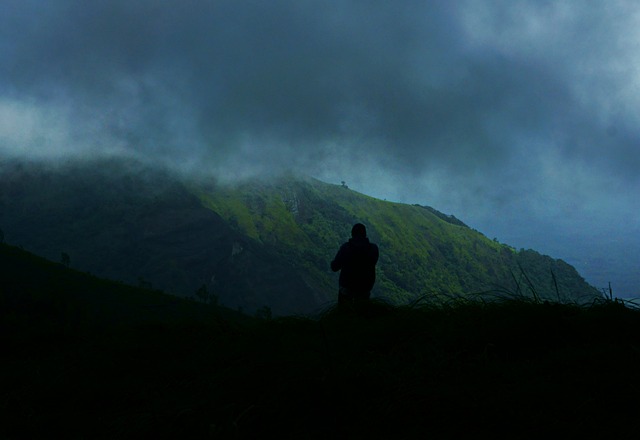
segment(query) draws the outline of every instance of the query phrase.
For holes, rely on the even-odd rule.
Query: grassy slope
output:
[[[310,241],[294,242],[284,215],[282,202],[272,198],[269,208],[279,222],[261,222],[260,227],[266,242],[255,241],[256,233],[232,231],[227,222],[202,206],[199,200],[185,190],[180,177],[134,163],[101,161],[84,164],[72,163],[55,169],[41,164],[0,163],[3,178],[0,182],[0,224],[9,242],[23,245],[28,249],[51,259],[59,259],[62,251],[70,255],[72,266],[111,278],[133,283],[143,280],[165,291],[184,296],[192,295],[203,283],[230,307],[252,311],[270,305],[276,313],[285,314],[306,312],[317,309],[334,298],[335,283],[329,283],[326,274],[303,280],[292,265],[307,264],[306,256],[299,258],[291,252],[291,247],[306,246]],[[246,209],[238,199],[230,199],[225,203],[231,206],[231,213]],[[237,243],[244,253],[234,258],[231,253]],[[238,214],[230,223],[237,225]],[[273,249],[277,236],[278,249]]]
[[[1,317],[0,438],[202,438],[260,438],[411,437],[459,438],[465,434],[536,438],[544,435],[601,438],[632,438],[640,427],[636,416],[640,389],[632,378],[640,366],[640,313],[611,302],[586,308],[519,301],[485,304],[461,302],[437,307],[397,308],[375,303],[330,310],[317,319],[284,318],[268,321],[241,319],[233,313],[102,280],[67,269],[3,244],[0,248]]]
[[[530,251],[518,252],[513,248],[490,240],[478,232],[423,207],[382,201],[339,186],[326,184],[311,178],[298,179],[288,176],[274,183],[252,182],[232,187],[217,186],[192,188],[206,206],[216,212],[244,233],[268,246],[274,247],[293,261],[298,261],[312,282],[331,292],[335,287],[335,278],[328,270],[328,265],[339,246],[350,234],[351,224],[361,221],[368,226],[370,238],[381,246],[381,259],[378,266],[377,293],[399,304],[405,304],[421,296],[437,297],[503,290],[528,296],[535,294],[543,298],[573,301],[592,301],[598,294],[568,264]]]
[[[315,309],[327,299],[314,297],[314,289],[308,286],[285,259],[244,234],[233,230],[226,221],[202,205],[199,200],[185,189],[179,176],[136,163],[98,161],[84,164],[75,162],[57,168],[39,164],[0,164],[0,224],[8,242],[22,245],[29,250],[53,260],[59,260],[62,251],[70,255],[72,267],[91,272],[107,278],[148,285],[182,296],[192,296],[203,284],[226,305],[250,311],[269,305],[280,314],[298,313]],[[237,244],[243,248],[242,254],[235,256],[231,253]]]
[[[490,240],[450,218],[426,208],[377,200],[337,185],[330,185],[308,178],[285,177],[271,182],[251,182],[232,188],[201,183],[186,185],[183,177],[132,162],[102,161],[83,164],[75,162],[59,168],[30,164],[0,164],[3,178],[0,182],[0,225],[9,241],[57,261],[63,251],[71,256],[71,266],[132,284],[141,280],[163,290],[187,297],[204,285],[228,306],[253,312],[268,305],[275,314],[312,313],[335,301],[337,277],[328,267],[340,244],[349,237],[351,225],[358,220],[367,224],[371,239],[380,245],[381,253],[374,296],[382,296],[402,305],[426,295],[433,300],[500,289],[531,297],[533,288],[543,298],[592,301],[598,294],[567,264],[530,251],[520,252]],[[520,272],[520,264],[528,277]]]

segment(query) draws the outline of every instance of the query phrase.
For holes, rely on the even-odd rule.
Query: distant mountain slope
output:
[[[531,250],[518,252],[511,247],[492,241],[454,217],[443,214],[432,208],[387,202],[360,194],[343,186],[327,184],[311,178],[296,178],[289,176],[267,182],[254,181],[231,187],[218,186],[198,187],[195,191],[206,206],[226,219],[238,230],[296,263],[310,283],[320,283],[330,290],[335,290],[335,278],[328,274],[327,264],[333,257],[340,244],[348,238],[351,225],[359,221],[368,225],[370,239],[380,245],[381,255],[376,292],[399,303],[411,301],[421,296],[458,295],[501,290],[528,295],[537,295],[546,299],[584,300],[599,295],[568,264],[537,253]]]
[[[63,251],[70,256],[72,266],[105,277],[148,285],[181,295],[191,296],[204,284],[225,305],[251,312],[268,305],[277,314],[305,313],[319,310],[335,301],[337,277],[328,267],[339,245],[348,238],[351,225],[359,220],[367,225],[370,237],[381,249],[375,294],[401,304],[426,296],[433,299],[491,291],[487,296],[501,292],[573,301],[589,301],[600,295],[570,265],[532,251],[519,251],[490,240],[452,216],[445,215],[432,208],[380,201],[338,185],[327,184],[314,179],[286,176],[266,181],[255,180],[232,186],[182,177],[138,164],[115,161],[70,164],[56,168],[15,163],[3,164],[0,170],[0,224],[7,241],[57,261]]]

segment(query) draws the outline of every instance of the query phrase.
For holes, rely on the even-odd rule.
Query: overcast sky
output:
[[[459,0],[455,1],[155,0],[1,0],[0,7],[0,151],[2,157],[37,157],[46,159],[121,154],[150,158],[193,172],[211,172],[230,179],[292,168],[334,183],[343,181],[358,191],[389,200],[429,205],[458,217],[491,238],[568,260],[598,288],[609,280],[627,290],[640,284],[640,149],[640,5],[635,1]]]

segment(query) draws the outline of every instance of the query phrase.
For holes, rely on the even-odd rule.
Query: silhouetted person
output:
[[[331,268],[334,272],[341,271],[339,279],[339,291],[338,302],[343,303],[349,301],[364,299],[369,299],[371,291],[375,282],[375,266],[378,260],[379,254],[378,246],[370,242],[367,237],[366,228],[363,224],[358,223],[353,226],[352,231],[352,238],[341,246],[334,259],[331,263]]]

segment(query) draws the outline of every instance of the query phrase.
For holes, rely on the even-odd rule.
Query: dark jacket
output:
[[[368,238],[364,237],[354,237],[342,245],[331,264],[331,269],[335,272],[340,270],[339,285],[348,289],[359,292],[370,292],[375,282],[375,266],[378,260],[379,254],[378,246],[370,242]]]

